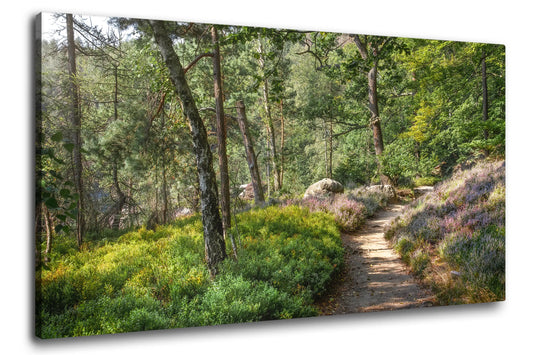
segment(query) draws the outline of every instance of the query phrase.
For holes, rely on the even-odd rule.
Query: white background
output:
[[[199,354],[214,352],[225,354],[287,353],[308,354],[337,354],[341,353],[402,354],[525,353],[531,350],[531,236],[531,187],[532,71],[533,66],[531,11],[524,1],[397,1],[367,0],[363,2],[343,0],[309,1],[274,0],[262,1],[213,0],[205,1],[130,1],[122,3],[107,0],[75,1],[24,1],[3,2],[1,29],[1,68],[0,150],[1,154],[0,237],[0,348],[3,353],[98,354],[164,354],[168,353]],[[318,30],[499,43],[506,44],[507,59],[507,301],[497,304],[445,307],[417,311],[365,314],[253,324],[43,341],[33,338],[32,299],[32,187],[31,176],[33,169],[32,151],[33,107],[32,45],[34,16],[41,11],[69,12],[96,15],[107,15]]]

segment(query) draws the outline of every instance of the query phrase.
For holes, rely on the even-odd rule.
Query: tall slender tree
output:
[[[231,227],[231,218],[229,185],[228,162],[226,146],[226,127],[223,101],[222,75],[221,68],[220,45],[219,46],[218,32],[215,26],[211,26],[211,33],[213,48],[213,64],[214,86],[214,90],[216,117],[218,148],[220,179],[220,201],[224,234],[226,237],[228,231]]]
[[[237,119],[242,136],[245,148],[247,162],[250,173],[254,195],[255,204],[260,204],[264,202],[264,194],[259,171],[259,167],[257,163],[256,156],[254,150],[252,138],[249,132],[244,102],[240,100],[236,102],[237,110]]]
[[[258,48],[257,46],[259,64],[262,77],[262,88],[263,102],[265,114],[266,128],[270,162],[268,162],[272,167],[272,172],[274,176],[274,191],[277,191],[280,187],[280,175],[278,167],[278,157],[276,145],[276,135],[271,111],[269,83],[266,68],[265,48],[264,47],[263,38],[259,35],[258,42]]]
[[[216,275],[218,270],[217,265],[227,257],[221,219],[219,211],[218,196],[215,173],[212,164],[212,155],[208,142],[206,129],[200,116],[193,96],[186,79],[184,71],[179,58],[174,49],[172,41],[166,28],[165,23],[160,21],[150,20],[150,24],[156,41],[169,72],[170,79],[174,86],[176,92],[182,103],[184,113],[188,120],[191,133],[196,160],[199,181],[206,262],[212,277]]]
[[[75,189],[78,196],[77,207],[76,232],[78,248],[80,248],[83,242],[84,230],[84,215],[83,192],[82,169],[82,161],[81,150],[82,146],[81,133],[81,113],[79,91],[76,62],[76,45],[74,35],[73,14],[66,14],[67,45],[68,61],[68,66],[70,90],[71,106],[70,114],[72,130],[72,141],[73,147],[72,151],[73,171]]]
[[[382,173],[379,158],[383,154],[384,148],[383,138],[378,100],[378,68],[380,57],[384,48],[391,39],[387,37],[364,36],[362,39],[360,35],[353,35],[353,39],[363,60],[369,62],[370,68],[367,73],[368,83],[368,107],[371,115],[370,120],[370,125],[372,129],[375,152],[378,159],[378,169],[380,174],[381,182],[385,184],[390,184],[389,179]]]

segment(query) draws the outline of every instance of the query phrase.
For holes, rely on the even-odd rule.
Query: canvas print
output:
[[[57,338],[395,310],[500,301],[505,300],[505,49],[504,45],[289,29],[267,28],[43,12],[36,18],[35,97],[36,130],[35,225],[35,332],[39,338]]]

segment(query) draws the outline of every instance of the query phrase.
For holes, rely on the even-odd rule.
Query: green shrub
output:
[[[417,249],[411,253],[410,258],[410,264],[414,274],[420,277],[424,274],[424,272],[430,263],[430,257],[427,251],[423,249]]]
[[[414,179],[413,183],[415,187],[424,186],[432,186],[436,184],[442,180],[442,178],[434,176],[426,176],[424,177],[418,177]]]
[[[240,236],[238,261],[227,258],[221,266],[221,273],[215,280],[211,280],[204,261],[204,247],[201,222],[196,215],[150,231],[144,228],[126,233],[103,245],[91,244],[82,252],[69,253],[46,269],[39,270],[37,281],[36,333],[45,338],[125,332],[165,328],[194,326],[310,316],[316,314],[316,309],[312,306],[313,298],[321,294],[343,261],[343,250],[339,231],[332,215],[324,213],[311,213],[308,209],[295,206],[283,208],[272,206],[241,213],[238,217],[238,225],[230,232]]]
[[[397,241],[394,246],[394,248],[402,257],[405,261],[409,261],[409,256],[410,254],[413,250],[415,246],[413,241],[407,237],[405,236],[401,236]]]
[[[310,316],[316,315],[316,310],[310,306],[308,301],[301,297],[292,296],[262,281],[252,281],[239,276],[229,274],[222,276],[210,286],[206,293],[194,303],[196,307],[187,309],[186,326],[196,326],[235,323]]]

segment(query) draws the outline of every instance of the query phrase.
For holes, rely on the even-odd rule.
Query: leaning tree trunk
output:
[[[238,115],[237,115],[239,127],[242,135],[246,153],[246,157],[250,173],[254,194],[255,203],[260,204],[264,202],[264,196],[259,169],[254,151],[252,138],[249,132],[244,103],[242,100],[236,102],[237,111]]]
[[[200,116],[190,89],[186,80],[184,72],[178,56],[174,50],[172,42],[162,21],[150,20],[156,42],[159,48],[169,72],[169,76],[182,103],[185,116],[188,118],[193,144],[193,149],[196,157],[200,191],[202,218],[206,259],[207,265],[212,277],[216,276],[218,264],[227,257],[223,234],[222,223],[219,212],[216,177],[212,164],[212,156],[208,142],[206,129]]]
[[[83,241],[84,225],[84,218],[83,214],[84,210],[83,197],[82,166],[81,147],[81,114],[79,94],[79,88],[77,80],[77,73],[76,62],[75,45],[72,14],[66,14],[68,66],[70,87],[71,107],[71,117],[73,149],[72,154],[74,182],[77,195],[78,194],[76,227],[77,244],[80,249]]]

